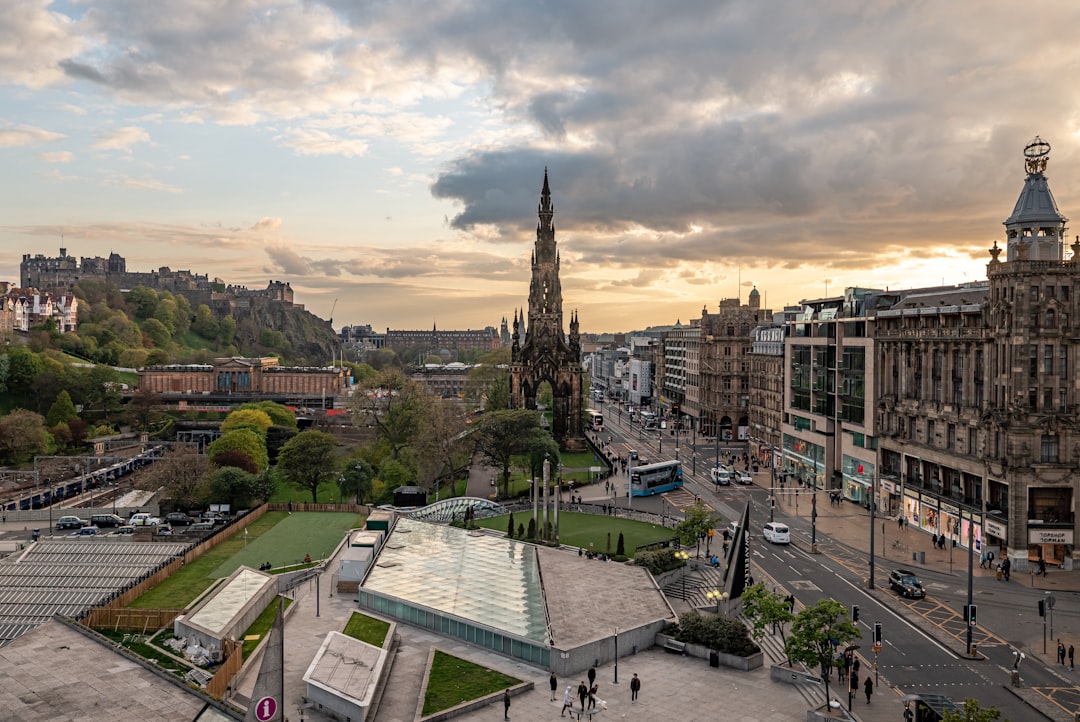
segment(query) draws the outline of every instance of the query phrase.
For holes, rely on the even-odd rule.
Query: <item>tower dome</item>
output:
[[[1026,176],[1024,185],[1011,215],[1004,222],[1007,233],[1007,261],[1043,260],[1050,261],[1062,261],[1067,219],[1061,213],[1049,188],[1045,170],[1049,159],[1050,145],[1037,136],[1024,149]]]
[[[752,308],[760,308],[760,295],[755,285],[752,289],[748,297],[748,306]]]

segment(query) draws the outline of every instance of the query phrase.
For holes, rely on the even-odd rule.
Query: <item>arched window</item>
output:
[[[1045,317],[1045,328],[1055,328],[1055,324],[1056,320],[1055,313],[1054,309],[1050,308],[1052,309],[1047,309]]]

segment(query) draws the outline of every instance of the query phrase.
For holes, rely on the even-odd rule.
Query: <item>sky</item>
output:
[[[1080,214],[1080,3],[941,2],[724,0],[446,0],[442,2],[325,0],[0,0],[0,280],[16,280],[22,254],[125,255],[129,270],[184,269],[254,288],[288,280],[299,303],[335,325],[370,324],[376,330],[493,327],[526,306],[540,189],[547,168],[553,196],[565,315],[577,310],[583,333],[616,332],[687,321],[757,286],[767,308],[840,293],[845,286],[902,288],[979,281],[1024,182],[1023,147],[1037,135],[1053,145],[1046,176],[1064,215]]]

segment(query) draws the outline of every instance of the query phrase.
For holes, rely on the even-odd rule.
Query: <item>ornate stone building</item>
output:
[[[348,372],[340,367],[281,367],[276,357],[242,358],[216,358],[212,364],[180,364],[146,367],[139,370],[139,388],[167,396],[195,396],[250,398],[263,398],[276,400],[334,398],[345,394],[348,386]]]
[[[532,276],[530,286],[527,336],[521,340],[524,316],[515,311],[511,348],[510,382],[511,403],[514,408],[536,409],[540,385],[546,381],[551,384],[553,399],[552,435],[564,450],[579,448],[583,445],[582,367],[579,326],[576,314],[571,316],[569,337],[564,333],[561,286],[559,278],[560,259],[555,239],[554,214],[547,173],[545,169],[535,245],[532,255]]]
[[[881,458],[883,477],[899,489],[908,521],[945,534],[962,544],[986,542],[1005,551],[1018,572],[1040,557],[1072,569],[1080,487],[1080,398],[1075,379],[1080,357],[1080,308],[1076,292],[1080,269],[1080,240],[1071,245],[1072,255],[1065,257],[1066,219],[1057,208],[1045,174],[1050,146],[1038,138],[1025,148],[1026,179],[1012,214],[1005,220],[1006,248],[994,244],[987,270],[988,282],[943,292],[928,291],[879,316],[877,334],[881,362],[879,420],[882,425]]]

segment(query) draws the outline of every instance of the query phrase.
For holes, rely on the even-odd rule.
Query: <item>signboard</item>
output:
[[[255,713],[256,719],[260,722],[266,722],[273,719],[276,715],[278,706],[277,701],[274,697],[267,696],[259,699],[255,707]]]
[[[1072,545],[1074,536],[1072,529],[1037,529],[1029,528],[1028,532],[1030,544],[1059,544]]]
[[[1003,539],[1007,539],[1007,525],[1001,521],[997,520],[990,516],[987,516],[984,520],[984,528],[987,534]]]
[[[894,494],[897,493],[896,485],[892,482],[885,479],[880,479],[879,481],[881,486],[884,491],[890,494]]]

